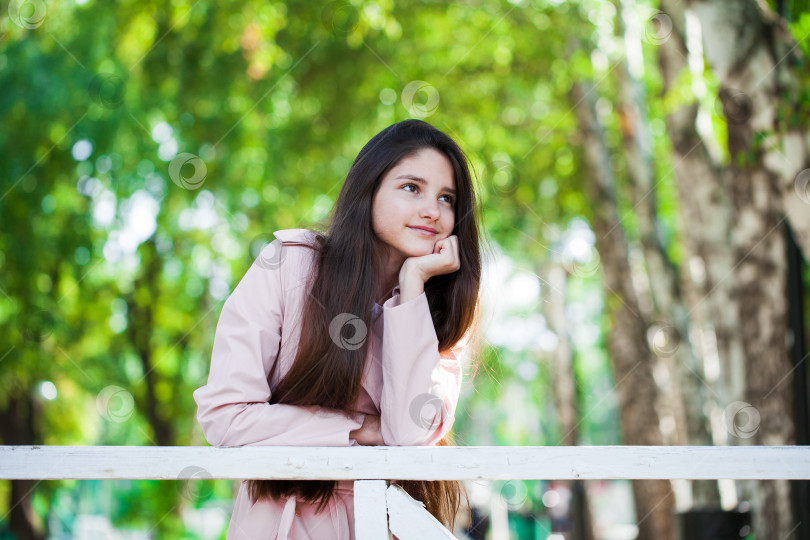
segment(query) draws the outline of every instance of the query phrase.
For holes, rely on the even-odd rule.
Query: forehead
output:
[[[405,157],[388,172],[387,178],[391,180],[399,180],[399,175],[412,175],[425,180],[431,184],[441,185],[441,187],[451,188],[455,186],[455,180],[452,166],[448,158],[440,152],[431,148],[425,148],[412,155]]]

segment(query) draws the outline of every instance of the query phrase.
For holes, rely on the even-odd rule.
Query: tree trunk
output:
[[[147,418],[152,428],[154,436],[153,444],[160,446],[170,446],[174,444],[174,432],[170,420],[160,414],[160,404],[156,395],[155,390],[159,375],[155,370],[157,366],[154,361],[151,338],[155,330],[154,324],[153,303],[149,302],[139,302],[138,291],[142,289],[147,291],[151,299],[157,290],[160,270],[160,259],[155,247],[154,240],[144,243],[142,250],[144,266],[143,274],[135,281],[132,293],[126,297],[128,307],[129,319],[128,331],[131,342],[140,360],[144,374],[142,379],[146,384],[145,409]]]
[[[652,356],[646,344],[647,325],[641,315],[632,282],[627,245],[616,207],[612,169],[602,129],[596,117],[591,83],[575,82],[572,86],[572,95],[580,125],[585,156],[593,179],[588,184],[591,199],[594,203],[592,225],[597,238],[596,245],[601,258],[606,292],[606,311],[610,326],[608,344],[615,375],[623,442],[629,445],[662,445],[662,440],[657,412],[657,391],[652,372]],[[633,488],[639,540],[674,539],[674,496],[669,479],[668,480],[633,481]]]
[[[678,282],[678,270],[665,251],[657,213],[656,185],[665,179],[655,180],[652,138],[646,107],[647,96],[640,79],[643,74],[643,55],[640,32],[628,15],[637,9],[633,0],[622,0],[621,5],[617,5],[617,28],[623,35],[627,52],[618,76],[621,99],[619,108],[620,122],[628,168],[628,178],[650,285],[652,300],[650,318],[656,322],[648,332],[659,368],[668,374],[660,388],[666,408],[660,413],[672,418],[681,430],[673,430],[671,437],[664,433],[666,444],[683,445],[709,445],[713,442],[702,407],[707,400],[699,372],[700,368],[689,339],[691,325]],[[717,480],[695,480],[690,482],[692,504],[719,507],[720,499]]]
[[[806,257],[810,252],[810,212],[794,188],[795,177],[807,164],[807,143],[799,126],[791,127],[781,121],[779,109],[799,84],[796,64],[801,62],[783,21],[771,13],[763,12],[755,2],[742,0],[708,1],[691,0],[690,4],[704,28],[711,28],[711,32],[703,32],[705,53],[720,84],[719,96],[727,119],[731,182],[729,187],[734,211],[732,242],[736,261],[736,296],[744,300],[739,303],[740,330],[745,353],[746,403],[726,409],[730,431],[744,443],[771,445],[795,444],[791,366],[787,347],[786,246],[782,222],[788,217]],[[759,538],[785,538],[795,526],[787,481],[762,481],[757,483],[746,483],[744,496],[752,497],[755,535]]]
[[[552,384],[555,404],[560,421],[561,439],[559,444],[567,446],[577,446],[579,442],[576,382],[574,372],[572,350],[565,311],[567,282],[566,271],[560,263],[550,263],[545,271],[538,269],[538,274],[547,276],[548,299],[544,302],[546,319],[550,329],[558,336],[558,343],[553,355]],[[573,501],[571,513],[575,523],[582,526],[581,530],[575,528],[572,540],[594,540],[593,519],[584,482],[579,480],[571,481]]]
[[[746,148],[754,150],[750,164],[750,169],[761,169],[774,179],[781,210],[789,220],[805,259],[810,260],[810,194],[807,177],[810,160],[810,138],[808,134],[808,119],[799,96],[805,85],[801,75],[808,71],[807,62],[788,30],[786,22],[773,12],[764,10],[753,0],[691,0],[687,3],[694,11],[704,28],[712,28],[711,32],[704,32],[703,39],[707,59],[721,86],[720,97],[729,121],[729,131],[736,131],[737,126],[748,125],[751,132],[763,137],[754,148],[752,136],[747,137],[749,144]]]
[[[32,445],[37,443],[35,413],[35,406],[30,390],[18,386],[15,391],[6,396],[6,403],[4,408],[0,410],[0,436],[4,445]],[[30,480],[11,480],[11,490],[8,515],[10,531],[20,540],[40,540],[44,538],[37,525],[38,520],[31,505],[33,490],[38,481]]]
[[[672,144],[673,162],[679,201],[679,214],[684,241],[684,248],[690,269],[683,278],[690,308],[689,314],[698,329],[696,340],[700,345],[707,385],[718,379],[716,399],[724,407],[732,402],[742,400],[744,395],[744,353],[739,329],[738,300],[734,295],[734,255],[731,245],[732,211],[727,178],[713,161],[711,153],[695,127],[699,108],[697,103],[688,103],[672,109],[667,116],[667,128]],[[672,36],[659,46],[659,63],[664,83],[665,96],[688,67],[687,57],[699,67],[692,70],[692,76],[702,81],[702,53],[687,48],[687,32],[684,7],[677,0],[662,0],[661,7],[668,15],[672,24]]]

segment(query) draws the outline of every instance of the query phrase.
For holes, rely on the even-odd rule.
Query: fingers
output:
[[[450,265],[452,269],[449,271],[457,271],[460,267],[460,261],[458,245],[458,238],[455,234],[447,238],[450,257],[451,259],[451,263]]]
[[[441,264],[442,268],[436,273],[440,274],[454,272],[460,268],[460,262],[458,246],[458,237],[454,234],[436,242],[432,253],[441,255],[444,260],[446,261]]]

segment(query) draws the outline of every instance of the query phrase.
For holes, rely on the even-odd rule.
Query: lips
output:
[[[427,227],[408,227],[423,236],[434,236],[438,233],[434,229]]]

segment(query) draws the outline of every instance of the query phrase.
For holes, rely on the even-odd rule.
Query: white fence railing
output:
[[[356,540],[387,539],[393,533],[401,540],[425,540],[454,538],[439,522],[397,485],[386,486],[386,479],[456,480],[571,479],[776,479],[799,480],[810,479],[810,447],[788,446],[609,446],[543,447],[392,447],[378,446],[328,447],[254,446],[235,448],[191,447],[63,446],[0,446],[0,479],[159,479],[164,480],[207,479],[354,480]]]

